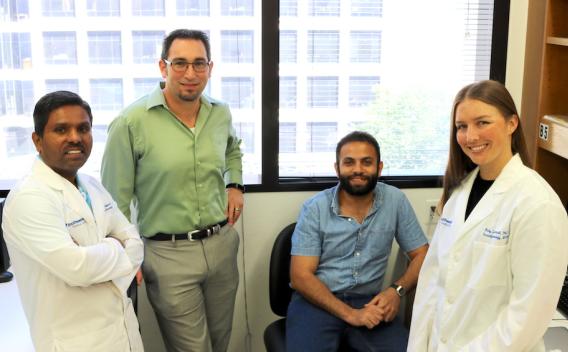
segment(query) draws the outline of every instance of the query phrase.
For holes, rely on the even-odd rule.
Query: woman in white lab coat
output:
[[[560,199],[542,177],[528,167],[526,147],[518,115],[512,98],[504,86],[496,81],[482,81],[465,87],[457,94],[453,107],[449,161],[444,179],[444,189],[440,204],[441,214],[429,251],[421,269],[415,298],[408,350],[413,352],[426,351],[544,351],[543,336],[555,310],[568,262],[568,218]]]

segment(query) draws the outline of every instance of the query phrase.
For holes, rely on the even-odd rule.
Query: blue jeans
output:
[[[345,347],[350,351],[370,351],[406,352],[408,339],[408,331],[398,319],[388,323],[382,322],[371,330],[364,327],[354,327],[324,310],[312,304],[306,300],[298,293],[294,293],[288,309],[286,324],[286,337],[287,351],[294,352],[338,351],[340,346]],[[361,308],[374,296],[351,296],[340,294],[335,296],[353,308]]]

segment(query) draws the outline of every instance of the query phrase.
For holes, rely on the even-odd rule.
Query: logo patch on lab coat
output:
[[[75,227],[85,223],[86,222],[84,218],[81,218],[76,220],[69,222],[71,223],[66,223],[66,228]]]
[[[113,207],[112,203],[108,203],[104,205],[104,210],[107,211],[113,208]]]
[[[451,227],[451,226],[453,222],[452,220],[444,217],[439,220],[442,225],[449,227]]]
[[[508,231],[502,230],[497,230],[493,229],[485,228],[482,235],[488,238],[500,241],[503,240],[507,240],[510,236]]]

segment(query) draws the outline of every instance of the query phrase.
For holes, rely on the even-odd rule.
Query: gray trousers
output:
[[[201,241],[180,240],[175,242],[145,240],[145,257],[142,267],[148,298],[154,310],[165,345],[168,352],[223,352],[227,350],[231,333],[235,298],[239,280],[237,261],[237,254],[239,243],[238,233],[230,225],[225,225],[219,233]]]

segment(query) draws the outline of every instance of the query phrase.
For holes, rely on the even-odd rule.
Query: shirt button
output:
[[[357,271],[355,272],[354,273],[355,278],[357,275],[358,277],[358,272]]]
[[[355,255],[358,256],[360,255],[360,252],[356,252]]]
[[[447,303],[451,305],[451,304],[455,303],[454,302],[453,298],[449,297],[447,297]]]
[[[350,218],[348,218],[348,221],[351,222],[353,220]]]
[[[444,345],[445,344],[447,343],[447,338],[443,337],[442,336],[441,341]]]

